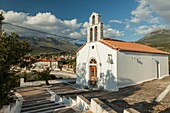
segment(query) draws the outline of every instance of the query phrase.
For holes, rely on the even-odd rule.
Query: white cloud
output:
[[[168,0],[149,0],[149,4],[150,3],[153,10],[158,14],[159,14],[159,16],[163,18],[167,23],[168,25],[166,26],[170,28],[170,1]]]
[[[125,26],[125,30],[131,31],[132,29],[131,24],[129,19],[125,19],[125,23],[124,21]]]
[[[125,34],[121,31],[114,29],[113,29],[109,27],[111,26],[107,25],[105,26],[104,27],[104,37],[112,38],[113,37],[119,37],[124,35]]]
[[[5,18],[5,20],[4,21],[12,23],[20,23],[20,24],[24,22],[26,19],[28,15],[28,14],[21,12],[18,13],[18,12],[11,11],[5,12],[2,10],[0,10],[1,13],[2,11]]]
[[[137,8],[131,12],[132,17],[133,18],[129,21],[133,23],[138,23],[142,21],[145,21],[149,23],[159,23],[159,18],[155,16],[154,17],[154,12],[151,6],[148,1],[149,0],[138,0],[139,4]]]
[[[84,22],[83,26],[82,27],[84,28],[80,29],[80,31],[82,36],[85,37],[87,36],[87,28],[89,25],[89,23],[88,22]]]
[[[139,23],[140,21],[138,18],[134,17],[130,20],[130,22],[135,23]]]
[[[31,15],[27,13],[10,11],[6,11],[0,10],[0,12],[2,11],[5,18],[5,22],[7,22],[25,27],[42,31],[49,33],[57,34],[63,36],[74,38],[86,38],[87,34],[87,28],[89,25],[89,23],[88,22],[80,23],[77,22],[77,19],[67,20],[62,20],[58,18],[54,15],[48,12],[44,13],[40,13],[40,12],[35,15]],[[8,27],[7,25],[4,25],[5,30],[9,32],[15,32],[21,35],[22,36],[32,36],[36,35],[45,37],[46,35],[39,33],[27,30],[21,28],[13,27],[12,29],[12,26]],[[117,37],[122,36],[125,34],[121,31],[114,29],[113,29],[108,25],[107,24],[104,28],[104,36],[107,37],[111,38],[117,36]],[[114,20],[114,21],[114,22],[121,23],[123,22],[117,20]],[[113,20],[111,21],[113,22]],[[47,36],[49,36],[48,34]]]
[[[90,25],[89,24],[88,22],[84,22],[83,27],[87,27],[86,28]]]
[[[159,21],[159,17],[153,17],[155,18],[151,18],[149,21],[149,23],[158,23],[156,24],[161,23]]]
[[[72,19],[74,20],[64,20],[63,23],[71,29],[74,30],[80,27],[81,26],[81,22],[80,24],[77,24],[77,19]]]
[[[134,31],[139,34],[145,35],[159,29],[165,28],[165,26],[161,25],[157,26],[157,25],[148,26],[146,25],[142,25],[144,26],[140,26]]]
[[[59,19],[54,15],[48,12],[44,13],[38,13],[34,16],[30,15],[27,13],[20,12],[8,11],[0,10],[1,13],[2,11],[5,18],[5,20],[3,21],[10,23],[18,25],[29,28],[38,30],[43,31],[50,33],[56,34],[64,36],[69,36],[77,38],[79,36],[80,38],[80,35],[77,34],[76,30],[80,28],[82,25],[82,24],[77,22],[77,19],[67,20],[63,20]],[[9,32],[15,32],[21,35],[25,36],[30,35],[28,36],[33,35],[44,36],[44,34],[41,34],[36,32],[30,31],[15,27],[11,26],[4,25],[4,29]]]
[[[81,38],[81,34],[77,32],[73,32],[68,35],[72,38]]]
[[[87,28],[84,28],[80,29],[81,34],[86,37],[87,35]]]
[[[113,23],[121,23],[119,24],[123,23],[119,20],[111,20],[108,22]]]
[[[27,16],[27,19],[25,20],[25,24],[36,25],[46,26],[50,26],[51,24],[51,26],[56,25],[57,21],[57,18],[53,15],[50,13],[39,13],[34,16]]]

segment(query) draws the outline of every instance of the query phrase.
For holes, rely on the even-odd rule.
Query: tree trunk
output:
[[[48,79],[45,80],[46,84],[46,85],[50,85],[48,81]]]

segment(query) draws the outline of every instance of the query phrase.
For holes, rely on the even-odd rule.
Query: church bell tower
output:
[[[89,27],[87,29],[87,42],[91,42],[98,41],[102,39],[103,39],[103,23],[101,21],[101,16],[98,14],[94,12],[93,12],[89,18]]]

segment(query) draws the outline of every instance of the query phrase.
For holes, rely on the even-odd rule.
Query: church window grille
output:
[[[91,59],[90,62],[90,64],[96,64],[97,63],[95,59]]]

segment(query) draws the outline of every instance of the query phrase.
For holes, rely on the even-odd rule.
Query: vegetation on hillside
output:
[[[151,33],[147,35],[143,38],[137,41],[137,43],[139,43],[147,45],[154,47],[156,47],[158,49],[163,50],[169,52],[170,52],[170,30],[160,29],[162,30],[158,30]]]

